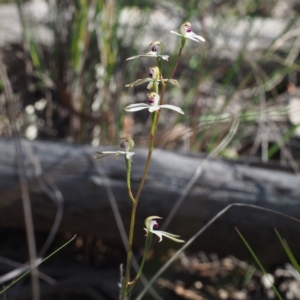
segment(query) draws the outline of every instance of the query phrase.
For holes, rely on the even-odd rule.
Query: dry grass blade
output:
[[[211,152],[201,165],[198,166],[189,182],[183,190],[180,196],[176,201],[165,221],[162,227],[162,230],[165,230],[171,221],[174,216],[176,212],[195,183],[200,177],[211,160],[215,158],[221,151],[225,149],[232,139],[236,133],[240,122],[237,118],[234,118],[233,122],[227,136],[223,139],[221,143]]]

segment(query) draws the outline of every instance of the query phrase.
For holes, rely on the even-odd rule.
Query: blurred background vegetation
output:
[[[164,102],[180,106],[186,113],[182,116],[166,111],[162,111],[156,143],[156,147],[185,152],[212,152],[227,135],[234,121],[239,120],[239,127],[233,139],[220,153],[221,157],[239,159],[253,159],[264,162],[275,160],[277,164],[289,165],[298,173],[300,137],[300,5],[299,0],[189,0],[158,1],[90,0],[62,0],[0,1],[0,58],[6,67],[14,95],[12,102],[4,97],[4,84],[0,81],[0,136],[13,136],[12,124],[7,112],[8,107],[14,115],[13,120],[24,137],[31,139],[62,141],[79,144],[104,145],[117,145],[120,137],[132,136],[138,146],[147,147],[150,127],[149,113],[145,110],[134,114],[124,113],[123,108],[128,104],[146,101],[146,85],[126,90],[125,84],[148,75],[148,68],[156,63],[147,58],[126,62],[126,58],[149,51],[148,45],[156,39],[165,43],[165,54],[170,55],[169,62],[163,62],[164,77],[168,77],[174,65],[180,41],[175,35],[169,35],[170,30],[178,31],[181,24],[187,20],[192,23],[194,32],[205,37],[207,43],[198,43],[187,40],[183,55],[174,78],[178,80],[182,88],[168,87]],[[196,257],[187,259],[182,255],[180,268],[187,270],[189,281],[194,280],[188,272],[198,268],[209,281],[209,287],[216,285],[216,273],[223,269],[227,282],[241,284],[241,269],[246,269],[245,280],[257,271],[251,270],[235,258],[225,259],[216,267],[216,260],[201,253]],[[229,293],[226,297],[219,294],[221,299],[249,299]],[[172,290],[174,280],[169,282],[163,281],[161,285]],[[259,284],[249,287],[250,293],[259,291]],[[232,279],[232,269],[237,269],[237,275]],[[210,290],[211,298],[216,298],[216,292]],[[300,291],[294,299],[300,299]]]
[[[164,77],[168,77],[174,64],[180,41],[176,36],[168,34],[170,30],[177,30],[186,19],[192,22],[194,32],[204,36],[208,42],[199,44],[188,40],[175,77],[183,88],[168,88],[165,101],[182,107],[187,113],[182,117],[167,112],[163,112],[158,133],[157,146],[171,150],[211,152],[227,134],[233,120],[239,119],[240,125],[235,137],[221,155],[232,158],[258,156],[263,162],[273,159],[294,165],[296,160],[300,159],[299,146],[300,123],[299,56],[300,43],[299,2],[295,0],[241,0],[165,1],[66,0],[62,1],[48,0],[22,1],[2,1],[0,12],[0,49],[14,93],[14,103],[10,103],[19,129],[29,139],[60,140],[83,144],[101,145],[116,144],[119,138],[126,135],[132,136],[138,146],[147,146],[149,127],[149,113],[125,114],[122,109],[129,103],[146,101],[146,86],[140,86],[133,89],[125,89],[125,84],[148,75],[148,67],[155,63],[146,58],[136,61],[125,62],[126,58],[149,51],[148,46],[153,40],[160,40],[166,44],[165,53],[170,55],[169,62],[163,64]],[[10,126],[5,111],[6,102],[1,84],[1,112],[0,135],[5,136],[11,135]]]

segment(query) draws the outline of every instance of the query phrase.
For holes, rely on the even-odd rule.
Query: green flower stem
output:
[[[161,57],[158,57],[157,60],[159,70],[160,76],[162,73],[162,61]]]
[[[143,188],[146,179],[150,164],[153,150],[154,146],[154,140],[158,122],[160,114],[160,110],[152,113],[152,121],[151,128],[150,139],[147,158],[144,171],[142,177],[137,193],[135,197],[135,201],[132,206],[131,219],[130,224],[128,246],[127,259],[125,275],[123,286],[122,293],[120,300],[125,300],[126,295],[129,290],[128,288],[130,279],[130,273],[132,253],[132,246],[134,231],[135,218],[136,214],[137,204]],[[181,47],[180,47],[176,62],[171,74],[166,84],[162,84],[163,87],[161,96],[160,105],[162,103],[165,92],[166,85],[169,81],[173,77],[178,66],[179,62],[185,43],[186,38],[182,38]],[[159,93],[158,82],[154,82],[154,92]],[[160,77],[162,77],[160,72]],[[143,271],[141,269],[139,272]]]
[[[137,202],[136,199],[134,204],[133,202],[132,208],[130,225],[129,234],[128,244],[127,259],[126,269],[125,276],[122,289],[121,300],[125,300],[128,288],[130,277],[131,260],[132,256],[132,248],[133,238],[134,228],[135,218],[137,206]]]
[[[148,252],[150,248],[152,241],[153,234],[150,232],[148,232],[145,243],[145,247],[142,261],[140,265],[140,267],[136,275],[136,276],[132,282],[130,282],[130,285],[128,291],[129,292],[131,291],[139,278],[142,272],[144,265],[145,262],[148,254]]]
[[[127,170],[127,182],[128,194],[133,204],[136,203],[136,202],[133,196],[131,189],[130,177],[131,173],[131,163],[130,159],[127,159],[125,155],[126,166]]]
[[[181,49],[183,49],[185,45],[186,39],[185,37],[182,37],[181,45]]]

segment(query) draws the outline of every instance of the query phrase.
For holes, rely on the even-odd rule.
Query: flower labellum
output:
[[[111,154],[115,154],[116,158],[117,158],[121,155],[125,155],[126,159],[131,161],[132,156],[136,153],[132,152],[129,152],[133,149],[134,145],[134,141],[130,138],[121,138],[122,142],[121,141],[120,147],[126,151],[107,151],[97,152],[95,153],[102,155],[100,156],[96,156],[93,158],[99,159]]]
[[[159,226],[158,222],[154,219],[162,219],[161,217],[155,216],[150,216],[145,220],[145,224],[146,228],[143,229],[146,231],[146,236],[150,233],[157,235],[159,238],[159,242],[161,242],[163,236],[170,239],[174,241],[175,242],[182,243],[186,242],[184,240],[178,239],[179,235],[172,234],[164,231],[158,230],[157,229]]]
[[[143,57],[153,57],[157,58],[160,57],[164,60],[168,61],[169,56],[168,55],[164,55],[162,54],[164,49],[164,44],[159,41],[154,41],[148,46],[151,47],[151,51],[147,52],[146,54],[134,56],[126,59],[126,61]]]
[[[184,113],[179,107],[172,105],[165,104],[161,105],[159,105],[160,100],[160,96],[156,93],[154,92],[152,92],[147,94],[148,98],[148,102],[149,104],[142,103],[132,104],[126,107],[124,110],[128,112],[132,112],[139,111],[145,109],[149,109],[147,110],[151,113],[163,108],[169,109],[177,112],[181,114],[185,114]]]
[[[180,27],[180,34],[174,31],[171,31],[169,32],[185,38],[188,38],[197,42],[201,42],[199,41],[205,42],[205,39],[201,36],[195,34],[192,30],[192,24],[189,22],[184,22]]]

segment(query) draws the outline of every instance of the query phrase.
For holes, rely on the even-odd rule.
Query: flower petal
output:
[[[171,235],[163,235],[166,237],[174,241],[174,242],[183,243],[186,241],[170,236]],[[181,236],[176,236],[179,237]]]
[[[161,217],[157,216],[151,216],[145,219],[145,225],[148,231],[149,230],[150,232],[151,228],[149,226],[151,220],[158,219],[163,219]]]
[[[197,38],[191,37],[187,37],[187,38],[197,42],[199,42],[199,40],[195,39]]]
[[[111,154],[116,154],[116,158],[117,157],[121,154],[123,155],[124,153],[124,155],[128,152],[120,151],[104,151],[100,152],[96,152],[96,153],[102,155],[100,156],[94,156],[95,159],[100,159]]]
[[[131,161],[132,156],[136,153],[133,152],[127,152],[126,154],[126,158]]]
[[[148,107],[149,105],[145,103],[134,103],[136,104],[131,104],[126,107],[125,109],[134,107],[141,106]]]
[[[156,52],[151,51],[145,54],[139,55],[132,57],[126,59],[126,61],[127,61],[140,58],[143,57],[157,57],[157,56]]]
[[[102,155],[100,156],[95,156],[92,158],[99,159],[100,159],[111,154],[113,154],[111,153],[103,154],[99,152],[95,152]],[[117,152],[115,152],[112,153],[116,153]]]
[[[158,55],[158,57],[160,57],[164,60],[168,61],[169,55]]]
[[[158,56],[157,53],[158,52],[150,51],[146,53],[145,56],[152,57],[157,57]]]
[[[150,82],[153,80],[150,78],[145,78],[143,79],[139,79],[134,82],[133,82],[129,84],[125,85],[125,87],[132,87],[142,84],[146,82]]]
[[[162,240],[162,234],[160,232],[156,231],[149,231],[152,233],[158,236],[159,237],[159,241],[157,242],[161,242]]]
[[[134,56],[126,59],[126,61],[127,61],[139,58],[140,57],[142,56],[140,55],[136,55],[138,56]]]
[[[205,42],[205,39],[201,36],[197,35],[193,32],[189,32],[191,33],[187,33],[185,37],[193,40],[198,42],[201,41]]]
[[[173,79],[169,79],[171,80],[169,82],[175,86],[180,87],[181,87],[177,80]]]
[[[164,82],[168,82],[168,81],[172,84],[178,87],[181,87],[177,80],[173,79],[168,80],[170,79],[164,79]]]
[[[196,35],[195,34],[194,38],[199,39],[201,41],[205,42],[206,41],[202,36]]]
[[[163,236],[172,240],[175,242],[182,243],[186,241],[179,239],[178,240],[179,235],[172,234],[164,231],[156,230],[150,230],[151,233],[157,235],[159,238],[159,242],[161,242]]]
[[[152,81],[147,85],[147,89],[152,89],[153,85],[153,81]]]
[[[119,151],[102,151],[100,152],[95,152],[98,154],[107,154],[107,155],[116,153]]]
[[[158,111],[160,108],[160,106],[150,106],[149,111],[151,113],[155,111]]]
[[[177,112],[181,114],[185,114],[184,113],[181,108],[180,108],[176,106],[167,104],[165,104],[157,106],[161,108],[166,108]],[[150,112],[150,109],[149,110]]]
[[[184,36],[176,32],[171,30],[170,33],[176,34],[177,35],[182,37]]]
[[[132,112],[139,111],[144,109],[148,109],[150,106],[150,105],[143,103],[138,103],[136,104],[132,104],[126,107],[125,108],[124,110],[128,112]]]
[[[127,61],[140,58],[143,57],[156,57],[154,58],[160,57],[164,60],[168,61],[169,55],[157,55],[157,53],[152,51],[149,52],[145,54],[134,56],[126,59],[126,61]]]

